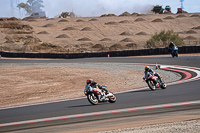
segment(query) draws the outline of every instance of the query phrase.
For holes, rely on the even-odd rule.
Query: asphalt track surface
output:
[[[175,112],[179,110],[184,110],[188,111],[193,110],[200,109],[200,83],[199,79],[197,80],[191,80],[190,82],[186,82],[174,84],[168,84],[167,89],[157,89],[156,91],[152,91],[148,88],[145,88],[127,92],[115,94],[117,98],[117,102],[113,104],[107,103],[101,103],[98,105],[94,106],[89,103],[86,98],[80,98],[72,100],[61,101],[49,103],[40,104],[17,107],[10,108],[0,109],[0,132],[4,132],[21,131],[31,129],[35,129],[43,127],[48,127],[62,125],[82,123],[89,121],[94,121],[106,119],[111,119],[127,117],[138,116],[149,114],[154,114],[159,112],[166,113],[171,112]],[[196,69],[196,70],[200,71],[200,56],[180,56],[177,58],[173,58],[169,56],[162,56],[160,57],[127,57],[95,58],[75,59],[61,60],[55,59],[51,60],[23,59],[0,59],[0,63],[74,63],[89,62],[126,63],[134,63],[153,64],[157,63],[162,65],[185,66],[191,67]],[[191,74],[190,78],[198,75],[193,72],[185,70]],[[172,105],[174,103],[182,103],[184,104]],[[94,112],[102,112],[96,115]],[[192,101],[197,101],[197,103],[193,103]],[[157,105],[163,105],[158,107]],[[122,110],[124,109],[130,109],[128,110]]]

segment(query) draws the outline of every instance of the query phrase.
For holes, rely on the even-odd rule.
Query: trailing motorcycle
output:
[[[98,100],[98,96],[100,91],[96,89],[100,89],[98,88],[94,88],[92,89],[88,89],[88,90],[84,92],[87,97],[88,100],[91,104],[96,105],[101,102],[107,102],[114,103],[116,102],[116,98],[114,94],[110,92],[106,93],[106,92],[103,88],[101,91],[100,96],[106,98],[102,101]],[[107,86],[102,86],[105,88],[107,88]]]
[[[149,76],[147,80],[145,80],[151,90],[156,90],[154,89],[161,87],[159,88],[166,89],[166,84],[163,82],[161,82],[160,78],[157,77],[157,76],[149,74]]]

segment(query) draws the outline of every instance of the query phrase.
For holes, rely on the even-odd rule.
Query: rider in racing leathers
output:
[[[101,96],[102,90],[105,90],[106,92],[106,94],[108,94],[108,90],[100,85],[92,79],[88,79],[86,82],[86,84],[84,92],[86,92],[88,88],[89,89],[91,90],[94,89],[99,92],[97,93],[98,95],[98,100],[101,101],[105,100],[105,97],[101,97],[102,95]]]
[[[170,42],[169,47],[169,52],[172,53],[175,46],[176,45],[172,42]]]
[[[149,66],[145,66],[145,71],[144,72],[145,76],[143,78],[146,82],[148,79],[149,74],[157,76],[160,80],[162,84],[162,80],[159,74],[154,72],[152,69],[151,70]],[[156,85],[157,87],[158,82]]]

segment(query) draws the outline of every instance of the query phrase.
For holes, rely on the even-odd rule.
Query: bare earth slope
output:
[[[17,47],[20,48],[23,46],[27,46],[26,51],[42,51],[47,52],[51,51],[58,52],[74,52],[101,51],[116,50],[129,49],[144,48],[145,42],[153,35],[157,32],[164,30],[172,30],[178,33],[181,37],[185,38],[187,45],[195,45],[199,44],[199,40],[200,32],[199,28],[200,24],[200,20],[199,13],[191,14],[153,14],[143,15],[104,17],[95,17],[73,18],[56,18],[48,19],[44,18],[36,19],[28,19],[21,21],[21,23],[28,26],[19,32],[19,30],[15,28],[2,28],[4,23],[11,23],[11,21],[0,21],[0,44],[2,44],[3,49],[11,44],[18,44]],[[123,46],[119,48],[113,49],[109,48],[114,45],[119,44]],[[91,48],[97,44],[103,45],[99,48]],[[131,46],[130,44],[136,44],[131,47],[126,47],[126,45]],[[40,48],[46,46],[46,49]],[[29,29],[26,28],[30,25]],[[8,49],[12,49],[11,47]],[[56,50],[52,49],[56,48]],[[37,46],[39,47],[32,47]]]

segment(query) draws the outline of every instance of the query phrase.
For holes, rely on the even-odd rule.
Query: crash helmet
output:
[[[174,44],[171,40],[170,45],[174,45]]]
[[[147,71],[151,68],[149,66],[145,66],[145,71]]]
[[[86,83],[87,85],[92,83],[93,81],[93,79],[87,79]]]

